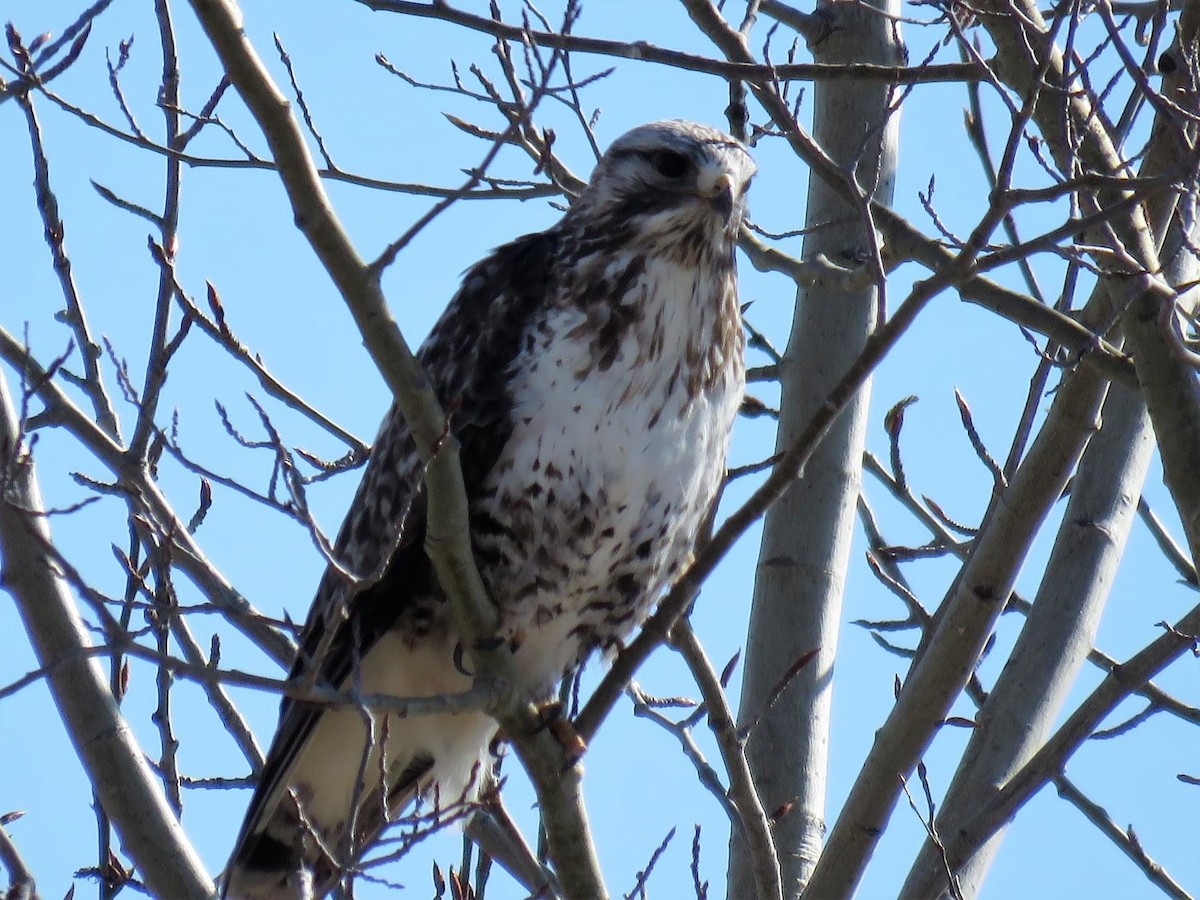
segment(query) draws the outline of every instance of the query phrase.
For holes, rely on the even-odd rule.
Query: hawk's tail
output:
[[[361,861],[361,856],[386,826],[397,820],[416,795],[424,800],[406,822],[422,834],[460,816],[473,801],[491,761],[487,750],[497,727],[484,712],[405,716],[353,707],[315,708],[293,703],[287,709],[223,880],[222,897],[232,900],[290,900],[321,897]],[[461,691],[466,678],[456,671],[451,678],[437,678],[420,650],[402,645],[398,638],[384,636],[361,662],[361,692],[413,697]]]

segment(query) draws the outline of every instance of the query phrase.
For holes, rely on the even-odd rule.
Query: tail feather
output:
[[[281,725],[269,757],[273,765],[256,792],[225,877],[222,896],[231,900],[292,900],[322,896],[360,861],[362,854],[415,797],[425,797],[441,816],[457,802],[474,800],[496,728],[494,721],[482,712],[405,717],[350,707],[304,710],[293,704]],[[432,647],[414,647],[389,634],[378,641],[362,661],[357,680],[359,692],[413,697],[458,692],[469,686],[469,679],[454,667],[452,648],[436,653]],[[288,715],[304,716],[305,728],[289,727]]]

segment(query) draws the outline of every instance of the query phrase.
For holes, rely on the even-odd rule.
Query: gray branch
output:
[[[212,895],[212,884],[195,850],[187,840],[112,693],[98,661],[87,654],[89,641],[69,590],[47,549],[51,538],[32,459],[24,445],[20,422],[4,377],[0,373],[0,445],[2,449],[5,492],[0,508],[0,553],[4,568],[4,585],[14,599],[40,663],[48,667],[48,682],[91,784],[146,883],[156,896],[205,899]]]

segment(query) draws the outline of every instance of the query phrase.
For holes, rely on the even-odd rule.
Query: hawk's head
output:
[[[744,145],[716,129],[684,120],[665,120],[636,127],[614,142],[597,165],[590,181],[571,211],[574,216],[587,216],[593,225],[600,225],[614,237],[642,248],[670,252],[674,249],[731,248],[746,213],[746,192],[756,167]]]

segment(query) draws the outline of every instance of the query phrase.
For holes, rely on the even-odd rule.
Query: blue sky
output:
[[[336,161],[346,171],[455,187],[487,149],[453,128],[443,111],[496,128],[499,117],[481,103],[408,87],[373,63],[378,51],[419,80],[446,83],[451,58],[499,77],[488,39],[432,22],[375,14],[352,2],[297,4],[260,0],[244,3],[247,32],[281,84],[287,80],[270,38],[280,34]],[[284,382],[366,441],[371,439],[388,398],[334,289],[294,227],[278,179],[269,171],[186,168],[178,272],[190,294],[203,299],[205,279],[217,286],[232,327]],[[984,441],[1003,456],[1037,358],[1015,327],[947,293],[937,299],[876,373],[869,446],[886,455],[882,413],[903,396],[921,397],[905,418],[908,479],[960,521],[977,522],[991,487],[959,424],[952,389],[968,398]],[[152,209],[161,203],[163,165],[152,155],[103,135],[38,100],[68,247],[92,322],[141,379],[157,274],[146,252],[147,223],[107,204],[90,188],[89,179]],[[611,891],[624,893],[671,826],[680,828],[649,886],[661,898],[688,891],[691,827],[703,827],[702,870],[721,894],[728,826],[670,736],[623,706],[598,736],[587,759],[587,794]],[[27,815],[9,828],[48,897],[65,894],[75,868],[94,864],[95,838],[89,791],[46,689],[40,683],[0,702],[0,812],[21,808]],[[1194,790],[1175,781],[1176,772],[1196,772],[1200,737],[1160,715],[1121,740],[1088,744],[1070,764],[1068,773],[1123,825],[1133,823],[1147,850],[1187,886],[1200,885],[1194,842]],[[1045,790],[1019,815],[984,891],[985,898],[1153,895],[1140,873],[1071,807]],[[421,234],[391,267],[383,286],[408,339],[418,344],[469,265],[498,243],[551,224],[560,214],[543,199],[522,203],[460,202]],[[322,564],[302,529],[227,491],[220,491],[198,540],[217,565],[261,610],[303,618]],[[28,147],[19,109],[0,105],[0,197],[5,286],[0,322],[16,333],[28,322],[31,345],[44,361],[63,351],[68,334],[51,316],[62,304],[34,208]],[[988,188],[961,132],[962,87],[918,87],[904,108],[896,208],[932,230],[916,196],[936,174],[935,205],[948,226],[966,232],[981,213]],[[198,460],[261,486],[269,475],[269,459],[236,446],[222,430],[212,401],[225,403],[237,425],[253,433],[256,418],[243,393],[259,387],[219,350],[193,335],[173,365],[162,409],[178,408],[180,441]],[[98,22],[80,62],[54,85],[56,92],[119,126],[124,121],[108,87],[103,55],[135,36],[122,81],[130,105],[147,134],[162,133],[154,101],[161,64],[151,3],[118,0]],[[839,648],[829,805],[831,822],[892,700],[892,681],[905,662],[882,652],[863,629],[845,626]],[[596,129],[602,147],[635,123],[683,116],[720,125],[728,98],[723,82],[658,66],[626,63],[583,95],[585,105],[603,110]],[[1195,602],[1137,527],[1096,643],[1118,659],[1137,650]],[[711,658],[721,666],[744,641],[758,533],[750,532],[707,586],[693,620]],[[713,53],[675,4],[622,1],[587,6],[577,32]],[[429,207],[431,200],[331,183],[329,194],[364,256],[373,257]],[[109,545],[125,541],[123,507],[110,500],[53,522],[57,539],[74,563],[112,593],[122,584]],[[242,776],[245,765],[194,685],[178,685],[181,766],[195,777]],[[754,219],[773,232],[800,226],[807,173],[778,141],[755,149],[760,170],[751,199]],[[241,791],[187,793],[183,823],[214,873],[223,864],[249,795]],[[900,805],[868,871],[860,897],[892,896],[924,834],[916,815]],[[83,495],[68,473],[106,474],[65,436],[49,430],[38,438],[39,475],[50,506],[70,505]],[[782,347],[788,332],[793,286],[742,264],[742,290],[752,322]],[[185,4],[176,4],[184,103],[198,109],[218,77],[215,59]],[[845,620],[897,617],[902,612],[864,567],[859,534],[849,582]],[[0,9],[26,36],[63,30],[80,4],[10,2]],[[35,667],[11,604],[0,600],[0,686]],[[151,756],[157,752],[152,669],[136,663],[126,709]],[[584,176],[594,161],[569,110],[546,102],[538,120],[557,129],[558,152]],[[663,650],[638,677],[652,695],[695,694],[681,665]],[[866,491],[893,542],[921,543],[927,536],[867,477]],[[334,531],[357,480],[352,474],[312,489],[314,507],[327,531]],[[946,785],[967,734],[947,728],[925,756],[935,793]],[[448,835],[389,876],[427,892],[428,856],[454,863],[459,840]],[[272,406],[287,441],[330,457],[341,450],[298,416]],[[935,606],[955,573],[946,563],[929,561],[908,571],[925,604]],[[774,439],[766,422],[740,423],[732,464],[768,456]],[[234,691],[264,744],[273,730],[276,700],[268,695]],[[196,505],[196,478],[165,464],[162,481],[183,516]],[[1200,703],[1195,663],[1184,663],[1157,680],[1187,702]],[[271,664],[224,629],[224,662],[271,674]],[[219,112],[260,153],[264,142],[232,95]],[[1021,621],[1007,615],[982,673],[989,684]],[[493,174],[527,178],[531,166],[523,156],[506,150]],[[1018,586],[1030,597],[1049,547],[1041,541]],[[1161,515],[1174,520],[1156,463],[1146,490]],[[236,152],[215,130],[193,146],[197,154],[226,156]],[[889,284],[893,309],[918,271],[908,266]],[[921,59],[934,35],[907,28],[913,59]],[[612,61],[576,55],[577,77],[605,69]],[[524,814],[530,793],[513,778],[509,806]],[[1101,677],[1089,667],[1072,695],[1077,702]],[[1039,273],[1052,292],[1062,270],[1053,263]],[[521,896],[499,876],[488,896]],[[204,644],[216,620],[198,619],[196,628]],[[718,758],[711,740],[697,733],[711,759]]]

